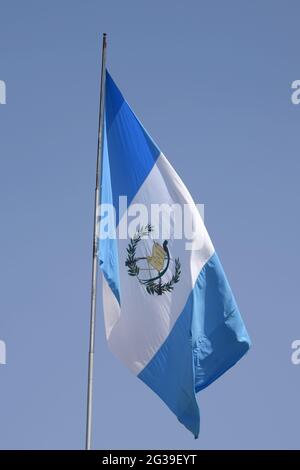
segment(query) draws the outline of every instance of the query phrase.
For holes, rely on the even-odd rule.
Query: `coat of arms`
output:
[[[136,254],[137,248],[143,238],[148,237],[153,230],[153,228],[149,223],[148,225],[139,229],[131,239],[127,249],[127,258],[125,264],[128,270],[128,275],[137,277],[140,284],[144,286],[148,294],[157,295],[161,295],[174,289],[174,285],[180,281],[181,267],[179,257],[174,260],[174,271],[170,279],[163,283],[163,279],[170,267],[170,265],[173,261],[170,257],[167,240],[164,241],[162,245],[155,241],[153,242],[152,251],[151,253],[146,253],[145,256],[137,256]]]

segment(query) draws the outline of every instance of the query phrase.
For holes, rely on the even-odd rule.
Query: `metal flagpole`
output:
[[[98,246],[97,227],[98,207],[101,202],[101,183],[102,163],[103,141],[105,90],[106,64],[106,49],[107,45],[106,38],[106,33],[103,34],[102,53],[101,78],[100,91],[99,121],[98,132],[97,160],[96,165],[96,182],[95,191],[94,214],[93,252],[92,269],[91,303],[90,328],[88,373],[87,407],[86,434],[86,450],[90,450],[92,443],[92,409],[93,387],[94,352],[95,336],[96,302],[98,261],[97,256]]]

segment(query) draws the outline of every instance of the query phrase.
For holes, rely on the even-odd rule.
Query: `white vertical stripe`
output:
[[[189,252],[185,248],[186,239],[177,240],[172,237],[167,241],[171,259],[179,258],[181,265],[181,272],[180,281],[176,284],[172,292],[161,295],[149,295],[135,277],[129,276],[125,264],[129,240],[118,240],[121,295],[121,311],[113,293],[105,281],[103,297],[107,338],[111,349],[136,375],[147,365],[169,334],[175,322],[183,309],[200,271],[214,252],[214,249],[199,213],[187,189],[175,171],[165,157],[161,154],[150,173],[133,200],[131,204],[142,203],[147,207],[150,213],[150,204],[189,204],[188,208],[196,222],[197,230],[195,241],[202,248]],[[151,253],[153,241],[146,239],[141,241],[142,256]],[[165,279],[170,279],[174,270],[174,261],[171,265]]]

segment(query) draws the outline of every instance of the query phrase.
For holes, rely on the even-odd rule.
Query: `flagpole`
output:
[[[105,93],[106,61],[106,50],[107,44],[106,37],[106,33],[103,34],[102,49],[102,60],[101,71],[100,94],[99,116],[98,135],[97,156],[96,165],[96,180],[94,206],[94,221],[93,244],[92,275],[91,298],[90,328],[89,347],[88,374],[87,407],[86,430],[86,450],[90,450],[92,445],[92,410],[93,388],[94,355],[95,335],[96,305],[97,281],[98,261],[97,256],[98,246],[97,227],[98,207],[101,202],[101,186],[102,164],[103,142],[104,113]]]

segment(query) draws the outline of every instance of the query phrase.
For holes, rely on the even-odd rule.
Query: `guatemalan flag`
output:
[[[111,350],[131,371],[154,391],[177,417],[179,421],[197,437],[199,433],[200,416],[195,394],[209,385],[237,362],[249,350],[250,340],[222,266],[207,232],[199,212],[183,182],[134,114],[107,71],[102,174],[101,207],[113,204],[116,210],[116,219],[112,221],[102,209],[100,225],[99,260],[103,276],[103,295],[106,335]],[[157,225],[150,218],[141,223],[132,221],[132,215],[138,206],[144,208],[144,213],[151,214],[151,208],[162,204],[168,206],[185,207],[185,217],[192,218],[195,228],[191,247],[187,248],[188,239],[176,235],[180,222],[173,213],[170,218],[170,232],[167,238],[160,238]],[[124,234],[126,226],[131,224],[131,235]],[[127,196],[127,205],[122,203]]]

